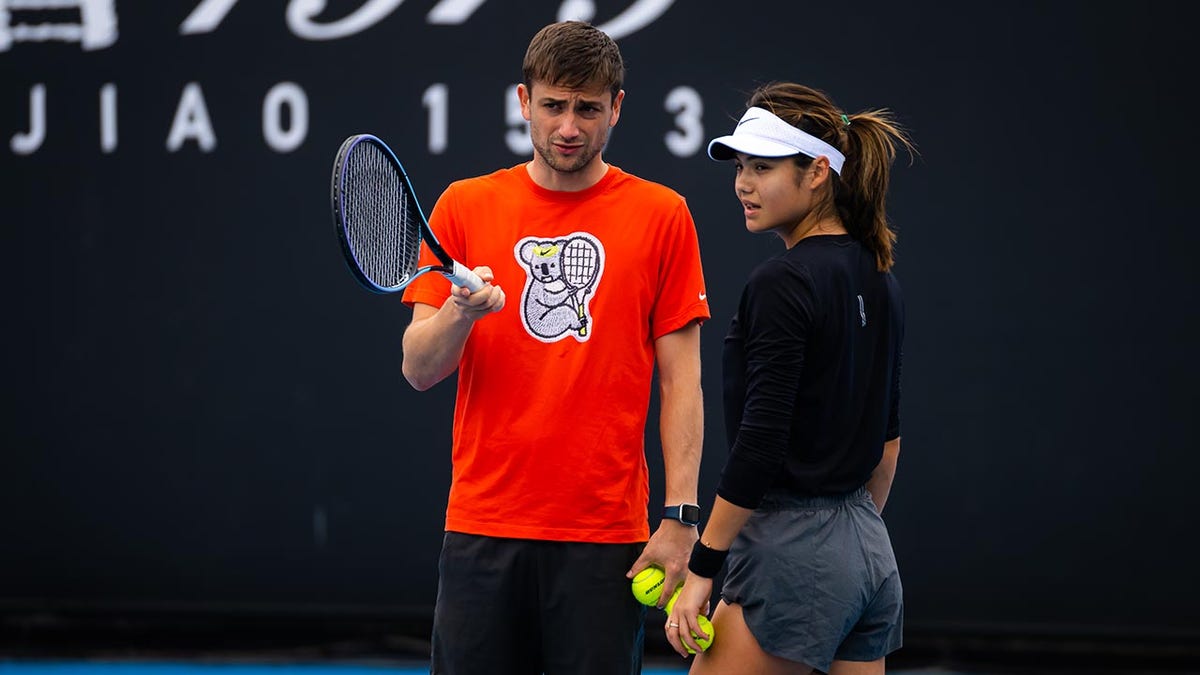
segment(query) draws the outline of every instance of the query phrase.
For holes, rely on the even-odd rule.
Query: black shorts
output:
[[[603,544],[507,539],[446,532],[439,562],[439,583],[433,628],[431,673],[438,675],[633,675],[640,673],[644,640],[643,623],[646,608],[634,599],[626,573],[640,554],[645,544]]]

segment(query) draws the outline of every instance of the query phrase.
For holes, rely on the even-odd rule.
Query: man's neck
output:
[[[600,182],[607,173],[609,166],[597,157],[596,160],[580,171],[568,172],[561,172],[553,169],[536,157],[526,164],[527,172],[536,185],[548,190],[566,192],[577,192],[585,190]]]

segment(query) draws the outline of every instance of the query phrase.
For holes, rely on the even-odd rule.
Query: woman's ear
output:
[[[828,158],[824,156],[819,156],[810,164],[811,176],[811,187],[816,190],[828,181],[831,170],[829,164]]]

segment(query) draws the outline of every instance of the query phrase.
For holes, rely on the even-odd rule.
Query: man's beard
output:
[[[583,170],[597,156],[604,145],[603,141],[598,146],[586,148],[583,154],[573,157],[564,157],[556,153],[552,143],[544,144],[534,143],[535,149],[546,164],[556,171],[563,173],[574,173]]]

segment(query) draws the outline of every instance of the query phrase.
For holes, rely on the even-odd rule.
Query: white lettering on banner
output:
[[[103,49],[115,43],[118,37],[117,20],[114,5],[115,0],[0,0],[0,53],[9,50],[14,42],[34,42],[51,41],[78,42],[85,51]],[[35,24],[12,24],[11,10],[31,12],[60,10],[77,8],[81,23],[61,23],[47,22]]]
[[[180,27],[180,33],[186,35],[212,32],[239,0],[203,0],[184,21]]]
[[[573,20],[589,22],[593,19],[595,12],[594,2],[590,0],[566,0],[560,5],[557,16],[557,21],[566,21]]]
[[[435,25],[458,25],[463,23],[487,0],[442,0],[433,7],[426,16],[426,22]]]
[[[305,39],[317,41],[338,39],[359,33],[371,27],[390,14],[404,0],[367,0],[359,9],[338,21],[326,24],[315,23],[312,18],[323,11],[326,5],[325,0],[291,0],[286,12],[287,24],[294,34]]]
[[[261,113],[262,135],[267,148],[279,153],[290,153],[301,147],[308,137],[310,125],[308,96],[302,85],[284,80],[269,88],[263,100]],[[662,107],[673,116],[674,126],[663,135],[665,148],[675,157],[690,157],[702,149],[704,141],[703,100],[695,88],[680,85],[669,90]],[[190,81],[184,87],[176,108],[166,143],[169,152],[177,152],[191,139],[203,153],[213,152],[217,146],[217,138],[200,83]],[[427,111],[427,150],[434,155],[444,154],[449,147],[450,87],[447,83],[434,83],[423,92],[421,102]],[[12,135],[9,146],[14,154],[29,155],[41,150],[47,135],[47,86],[42,82],[30,87],[28,129]],[[508,151],[517,156],[529,157],[533,151],[529,126],[522,113],[515,83],[505,89],[505,131],[502,139]],[[109,81],[99,88],[99,146],[102,153],[111,154],[118,150],[118,86]]]
[[[439,155],[444,153],[448,145],[448,104],[449,96],[447,84],[437,83],[426,89],[421,100],[428,111],[428,140],[427,147],[430,154]]]
[[[608,22],[596,26],[615,40],[628,36],[655,21],[673,4],[674,0],[636,0],[631,6]],[[565,0],[560,7],[558,20],[574,20],[591,21],[595,11],[594,3],[589,0]]]
[[[16,42],[51,40],[78,41],[86,52],[104,48],[118,41],[116,0],[0,0],[0,54],[11,49]],[[292,33],[304,40],[331,40],[353,36],[379,23],[401,6],[405,0],[358,0],[346,3],[357,8],[338,20],[323,22],[316,20],[328,7],[328,0],[286,0],[285,21]],[[309,135],[309,104],[306,92],[298,83],[283,81],[270,88],[262,103],[262,133],[265,146],[278,153],[290,153],[303,145]],[[218,140],[199,82],[187,82],[180,96],[166,141],[167,151],[175,153],[192,140],[202,153],[214,152]],[[703,142],[703,102],[695,89],[681,85],[669,91],[663,107],[674,116],[674,127],[663,136],[666,149],[675,156],[689,156],[699,151]],[[427,112],[427,150],[433,155],[445,154],[450,144],[450,85],[443,82],[428,86],[420,99]],[[30,155],[43,149],[47,136],[47,83],[30,84],[28,126],[10,137],[9,147],[15,155]],[[608,22],[597,26],[616,39],[632,34],[658,20],[674,4],[674,0],[627,0],[626,7]],[[108,81],[98,87],[99,149],[102,154],[113,154],[120,148],[118,83]],[[528,123],[524,120],[514,84],[505,93],[503,145],[514,155],[528,157],[533,152]],[[241,0],[192,0],[196,5],[179,26],[181,35],[214,33]],[[488,0],[428,0],[427,24],[456,25],[466,23]],[[597,10],[593,0],[562,0],[558,5],[558,19],[592,20]],[[46,23],[29,25],[38,12],[45,13]],[[79,23],[69,23],[72,15],[61,10],[78,9]],[[72,111],[82,110],[77,100],[63,104]]]
[[[29,103],[30,121],[30,127],[27,132],[14,134],[10,141],[10,146],[13,152],[20,155],[28,155],[37,151],[43,143],[46,133],[46,117],[45,110],[46,88],[42,82],[31,86]]]
[[[106,83],[100,89],[100,143],[101,151],[105,154],[112,154],[116,149],[118,144],[117,121],[117,86],[113,83]]]
[[[203,153],[211,152],[216,146],[217,140],[211,124],[201,88],[198,83],[193,82],[186,85],[179,103],[166,144],[168,151],[176,153],[187,139],[194,139]]]
[[[264,100],[262,114],[264,139],[270,148],[280,153],[290,152],[298,148],[306,139],[308,131],[308,103],[306,94],[300,86],[291,82],[281,82],[270,89]],[[282,124],[282,110],[285,105],[289,109],[290,128],[285,130]]]
[[[679,86],[669,92],[664,103],[665,110],[674,114],[677,128],[667,132],[664,138],[667,149],[676,157],[688,157],[698,152],[704,142],[704,131],[702,122],[703,102],[698,92],[691,87]]]
[[[297,36],[314,42],[346,38],[367,30],[394,12],[405,0],[367,0],[354,11],[339,20],[321,24],[314,19],[327,8],[327,0],[290,0],[285,15],[288,28]],[[611,20],[597,26],[615,40],[628,36],[654,22],[673,4],[675,0],[635,0],[632,4]],[[239,0],[202,0],[180,25],[180,33],[185,35],[214,32]],[[462,25],[488,0],[440,0],[426,13],[426,23],[433,25]],[[595,13],[595,4],[590,0],[563,0],[557,13],[558,20],[578,20],[591,21]],[[39,0],[43,2],[62,2],[67,0]],[[8,0],[30,2],[36,0]],[[0,0],[1,9],[5,0]]]

